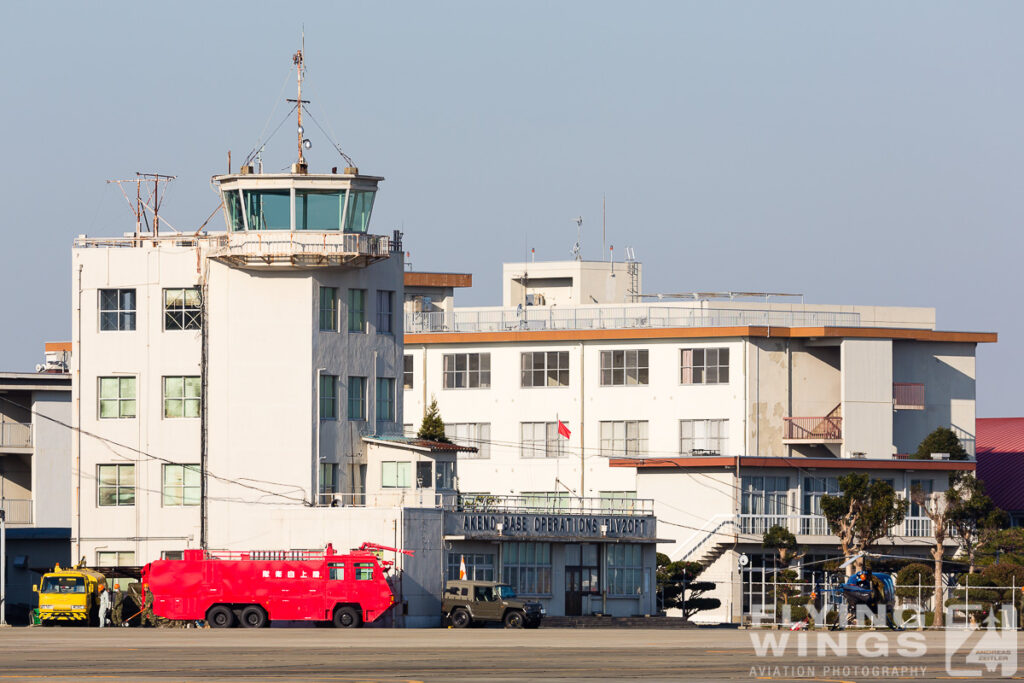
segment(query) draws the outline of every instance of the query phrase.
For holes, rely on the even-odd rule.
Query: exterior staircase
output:
[[[677,551],[670,556],[671,561],[696,561],[706,568],[719,558],[737,541],[738,525],[734,514],[721,514],[713,517],[699,530],[683,543]]]

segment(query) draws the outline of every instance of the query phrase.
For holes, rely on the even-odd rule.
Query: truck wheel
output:
[[[248,628],[264,628],[267,624],[267,613],[259,605],[249,605],[241,612],[241,626]]]
[[[353,628],[360,626],[360,619],[359,615],[355,609],[349,606],[342,606],[337,609],[334,614],[333,621],[334,626],[338,628]]]
[[[524,625],[525,619],[523,613],[517,610],[511,610],[505,614],[503,621],[505,628],[521,629]]]
[[[472,619],[468,611],[462,608],[457,608],[451,613],[449,618],[451,625],[455,628],[465,628],[471,625]]]
[[[223,605],[215,605],[209,609],[206,616],[206,620],[209,624],[211,628],[229,628],[235,625],[235,616],[231,609]]]

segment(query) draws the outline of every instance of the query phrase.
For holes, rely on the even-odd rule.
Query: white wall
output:
[[[893,444],[893,405],[892,400],[893,362],[892,341],[881,339],[843,339],[841,346],[843,444],[843,455],[848,458],[851,453],[860,452],[871,458],[889,458],[895,451]]]

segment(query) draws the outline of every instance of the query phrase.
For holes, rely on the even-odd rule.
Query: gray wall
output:
[[[72,431],[66,425],[71,424],[71,391],[38,391],[33,393],[33,409],[37,414],[34,418],[33,494],[34,504],[34,524],[38,527],[51,527],[70,528],[72,493],[71,477],[72,465],[71,459]],[[51,421],[47,417],[64,424]]]
[[[408,508],[403,510],[403,548],[414,551],[414,557],[402,557],[401,598],[408,606],[408,612],[398,624],[408,627],[440,627],[441,619],[440,611],[445,571],[443,545],[443,511],[434,509],[416,509]]]

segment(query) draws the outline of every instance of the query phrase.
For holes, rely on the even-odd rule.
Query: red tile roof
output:
[[[977,476],[985,483],[986,491],[996,505],[1005,510],[1024,510],[1024,436],[1024,418],[977,418],[976,426]]]

